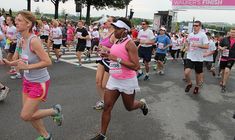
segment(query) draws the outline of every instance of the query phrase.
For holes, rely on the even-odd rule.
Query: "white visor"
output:
[[[119,28],[123,28],[129,31],[130,31],[130,28],[127,24],[120,20],[116,21],[118,22],[112,23],[112,25]]]

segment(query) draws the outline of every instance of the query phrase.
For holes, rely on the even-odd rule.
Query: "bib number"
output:
[[[116,62],[111,62],[109,67],[110,67],[109,73],[112,74],[118,74],[122,73],[122,67],[120,63]]]

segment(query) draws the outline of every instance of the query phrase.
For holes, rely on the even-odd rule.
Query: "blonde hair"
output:
[[[54,23],[57,28],[59,24],[57,20],[56,19],[52,19],[52,23],[54,26]]]
[[[32,32],[32,28],[33,28],[36,22],[36,18],[32,12],[26,11],[20,11],[20,13],[19,11],[17,15],[21,15],[27,22],[31,22],[32,24],[32,25],[29,31]]]

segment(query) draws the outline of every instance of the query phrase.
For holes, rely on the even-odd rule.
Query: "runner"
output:
[[[120,95],[122,96],[123,103],[128,111],[131,111],[139,108],[142,109],[144,115],[147,115],[148,111],[148,108],[145,100],[143,98],[139,101],[135,100],[135,93],[139,90],[138,81],[136,76],[136,72],[140,67],[138,57],[138,52],[137,48],[134,43],[128,36],[128,31],[130,31],[131,25],[130,21],[124,18],[120,18],[117,22],[112,24],[115,26],[115,30],[114,34],[118,41],[114,44],[110,50],[110,53],[102,52],[101,55],[108,58],[111,60],[110,65],[110,76],[106,88],[105,95],[104,99],[105,105],[102,115],[102,121],[100,134],[90,140],[106,140],[106,133],[111,117],[111,112],[114,105]]]
[[[172,44],[171,55],[173,59],[173,61],[177,61],[176,57],[177,58],[179,57],[180,48],[179,39],[178,41],[179,37],[176,35],[174,35],[171,39]],[[176,53],[176,56],[175,55]]]
[[[139,57],[143,59],[143,62],[145,66],[145,69],[146,73],[144,79],[145,81],[150,79],[149,76],[150,63],[152,56],[152,46],[154,43],[155,36],[154,35],[152,31],[148,28],[149,22],[146,20],[145,20],[141,22],[142,30],[139,31],[138,36],[137,38],[140,44],[139,43],[138,49]],[[144,75],[143,71],[140,69],[138,72],[137,78],[139,78]]]
[[[53,49],[55,53],[57,60],[56,58],[55,63],[58,63],[60,58],[62,54],[60,53],[60,49],[62,42],[62,32],[60,28],[58,26],[59,24],[57,20],[52,20],[53,27],[52,32],[52,38],[51,38],[53,41]]]
[[[49,33],[50,31],[49,24],[48,26],[47,21],[43,20],[43,25],[42,26],[40,39],[42,40],[44,46],[45,45],[46,47],[46,43],[48,42]]]
[[[157,62],[157,74],[159,74],[163,75],[164,73],[164,63],[167,52],[167,49],[168,51],[170,44],[171,46],[171,41],[169,37],[164,33],[166,33],[166,29],[163,27],[160,28],[160,33],[156,38],[155,43],[156,41],[157,47],[156,52],[155,59]]]
[[[193,92],[194,94],[198,94],[199,92],[199,87],[201,83],[201,73],[203,73],[203,60],[204,60],[203,56],[205,49],[208,49],[209,47],[209,42],[207,37],[205,33],[201,31],[201,27],[202,25],[200,21],[195,21],[193,25],[194,32],[193,30],[193,32],[189,34],[187,42],[188,50],[187,57],[187,61],[185,65],[185,73],[187,84],[186,89],[185,87],[185,92],[189,92],[192,86],[191,75],[192,68],[193,69],[195,69],[196,74],[196,85]]]
[[[76,31],[76,37],[78,42],[77,43],[76,51],[76,55],[78,59],[78,67],[81,67],[82,65],[81,56],[84,51],[86,47],[86,41],[89,37],[88,31],[87,30],[84,26],[84,22],[81,20],[79,20],[78,23],[78,27]]]
[[[14,54],[16,47],[16,27],[14,25],[14,21],[13,17],[12,17],[8,15],[6,18],[6,22],[8,26],[7,25],[6,33],[5,38],[6,36],[7,42],[5,48],[6,51],[7,49],[7,59],[8,61],[12,61],[12,58]],[[16,74],[15,68],[13,67],[12,66],[9,72],[11,74]]]
[[[24,70],[23,91],[23,107],[21,111],[21,117],[24,121],[31,122],[32,125],[41,136],[36,139],[39,140],[52,140],[52,135],[48,133],[43,123],[42,119],[48,116],[53,116],[54,121],[59,125],[61,125],[62,121],[61,106],[58,104],[52,108],[48,109],[39,109],[39,106],[42,101],[46,101],[47,94],[49,86],[50,81],[50,77],[47,70],[47,66],[51,65],[51,61],[47,54],[44,50],[42,46],[41,42],[32,32],[32,28],[35,24],[36,20],[35,16],[30,12],[26,11],[20,11],[17,16],[16,21],[17,31],[21,32],[23,39],[24,39],[22,47],[22,60],[18,60],[10,63],[17,66],[17,69]]]
[[[94,109],[101,110],[99,109],[103,109],[104,105],[104,90],[106,89],[106,85],[109,77],[109,61],[107,58],[105,59],[100,58],[102,59],[97,60],[98,63],[96,75],[96,87],[98,92],[100,96],[100,101],[98,101],[94,107]],[[102,36],[101,35],[102,39],[99,46],[100,51],[109,51],[113,44],[116,40],[116,39],[113,33],[114,33],[114,29],[111,23],[116,22],[116,18],[112,16],[110,16],[105,23],[106,27],[108,30],[104,37]]]
[[[228,81],[231,72],[231,68],[233,67],[235,60],[235,27],[233,27],[230,31],[230,36],[228,37],[223,38],[220,43],[219,49],[223,51],[220,63],[220,68],[222,72],[222,77],[220,83],[221,88],[221,92],[224,93],[226,92],[226,85]]]
[[[74,37],[74,30],[72,26],[71,27],[71,23],[68,23],[67,26],[67,46],[69,53],[71,50],[71,46],[73,45]]]
[[[207,69],[208,70],[212,73],[213,76],[215,76],[215,70],[212,69],[213,58],[213,54],[214,54],[216,49],[215,44],[210,33],[208,31],[206,34],[208,38],[209,42],[209,48],[206,50],[205,50],[203,55],[204,59],[204,65]],[[203,86],[204,80],[204,73],[201,73],[201,85],[199,86]]]
[[[4,85],[0,82],[0,101],[3,101],[7,96],[9,92],[9,88],[8,87]],[[4,64],[5,63],[1,60],[3,59],[2,54],[2,50],[0,47],[0,65]],[[0,35],[0,41],[1,39],[1,33]]]

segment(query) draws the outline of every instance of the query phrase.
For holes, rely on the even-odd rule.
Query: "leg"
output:
[[[144,62],[145,66],[146,73],[149,73],[149,68],[150,70],[149,66],[150,68],[149,64],[150,63],[145,60]]]
[[[105,73],[104,66],[100,64],[99,63],[97,68],[96,75],[96,87],[102,101],[103,99],[104,101],[104,89],[102,88],[102,84],[104,73]]]
[[[111,112],[116,101],[120,95],[120,93],[118,91],[114,90],[106,90],[104,97],[104,100],[105,104],[104,109],[102,115],[101,133],[105,135],[110,121],[111,119]]]
[[[109,77],[109,73],[105,71],[103,75],[102,84],[102,89],[106,89],[106,85],[108,81]]]
[[[48,133],[45,128],[41,119],[45,117],[50,116],[55,114],[55,111],[53,109],[39,110],[38,111],[38,107],[41,101],[33,99],[28,98],[24,93],[23,96],[23,107],[21,113],[21,118],[25,121],[30,121],[33,126],[39,133],[41,135],[45,137],[49,136],[48,135]]]
[[[79,64],[83,64],[81,62],[81,56],[82,52],[78,51],[77,50],[76,55],[78,59]]]
[[[192,84],[191,77],[191,69],[190,68],[186,68],[184,71],[184,73],[186,80],[189,86],[190,85]]]
[[[223,79],[223,86],[225,86],[226,85],[229,78],[229,77],[231,70],[230,69],[226,67],[224,71],[223,77],[222,81]]]
[[[121,94],[124,105],[126,109],[126,110],[130,111],[135,110],[142,107],[142,103],[139,101],[135,100],[135,93],[133,94],[128,95],[128,94],[123,93]]]

